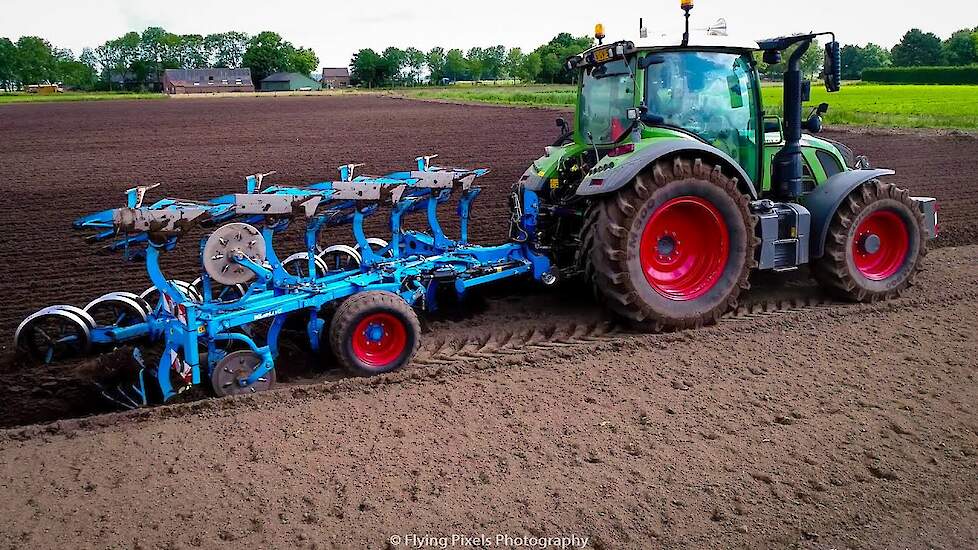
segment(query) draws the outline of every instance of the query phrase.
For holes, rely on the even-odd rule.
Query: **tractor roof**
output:
[[[691,31],[688,44],[684,47],[691,49],[725,49],[745,51],[752,51],[760,49],[757,41],[743,38],[699,31]],[[640,38],[634,41],[636,49],[661,49],[682,47],[682,34],[651,36],[647,38]]]

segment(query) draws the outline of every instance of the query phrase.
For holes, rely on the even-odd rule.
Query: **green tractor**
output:
[[[603,30],[596,26],[598,45],[568,60],[566,68],[577,71],[580,83],[573,130],[560,118],[561,137],[521,176],[514,198],[512,237],[547,255],[554,265],[551,280],[584,276],[601,301],[621,317],[650,330],[696,327],[711,323],[735,307],[754,270],[792,271],[807,264],[821,286],[841,298],[865,302],[896,297],[912,284],[929,240],[937,235],[937,204],[933,198],[911,197],[907,191],[878,179],[894,171],[870,168],[866,157],[857,157],[844,145],[816,137],[828,104],[818,105],[804,121],[801,108],[809,99],[811,84],[802,78],[799,62],[816,37],[832,33],[798,35],[760,41],[740,41],[710,32],[689,34],[689,15],[693,0],[680,0],[687,17],[683,37],[602,43]],[[753,53],[760,50],[766,63],[778,63],[786,56],[783,118],[765,112]],[[824,82],[829,93],[840,90],[840,48],[833,36],[825,48]]]

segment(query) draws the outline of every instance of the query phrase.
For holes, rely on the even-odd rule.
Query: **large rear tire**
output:
[[[585,273],[595,289],[597,295],[613,312],[646,330],[693,328],[716,322],[719,317],[736,306],[740,292],[749,287],[748,276],[755,263],[754,252],[757,242],[753,228],[757,219],[750,214],[748,199],[738,188],[736,178],[725,177],[720,168],[697,159],[691,160],[678,157],[671,160],[661,160],[640,175],[626,188],[593,204],[584,225],[581,254]]]
[[[893,185],[873,180],[862,185],[845,198],[831,220],[823,254],[814,264],[814,277],[829,292],[844,299],[863,302],[870,302],[898,297],[913,283],[922,258],[926,253],[926,236],[923,230],[923,216],[908,192]]]

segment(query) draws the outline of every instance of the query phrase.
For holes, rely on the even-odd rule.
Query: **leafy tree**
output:
[[[445,75],[446,58],[444,49],[440,47],[434,47],[425,55],[425,61],[429,74],[429,81],[433,84],[440,84]]]
[[[917,66],[933,66],[941,64],[942,44],[940,39],[932,33],[925,33],[919,29],[914,28],[907,32],[898,44],[894,46],[891,53],[893,65],[898,67]]]
[[[873,43],[869,43],[864,47],[849,45],[844,46],[841,51],[842,63],[842,75],[843,79],[852,80],[856,80],[861,78],[862,71],[866,69],[884,67],[891,65],[891,61],[889,52],[883,48]]]
[[[960,66],[969,65],[978,61],[978,52],[976,52],[976,47],[975,34],[970,30],[965,29],[955,32],[942,45],[942,51],[944,62],[952,66]]]
[[[568,33],[560,33],[547,43],[533,51],[539,55],[541,62],[541,69],[537,81],[556,83],[570,83],[574,81],[575,73],[566,69],[564,63],[566,59],[591,47],[593,41],[589,36],[575,37]]]
[[[411,84],[417,84],[421,82],[424,68],[426,63],[426,58],[425,54],[416,48],[412,47],[405,50],[405,69]]]
[[[212,55],[209,45],[203,36],[198,34],[192,34],[188,35],[180,35],[175,54],[175,60],[179,68],[190,69],[204,68],[209,66]]]
[[[90,90],[94,88],[97,78],[97,73],[93,67],[81,61],[72,59],[60,60],[58,70],[61,82],[67,87],[75,89],[86,90]]]
[[[536,81],[542,69],[542,62],[539,53],[535,51],[523,57],[517,72],[517,76],[524,82],[532,82]]]
[[[460,80],[466,76],[467,68],[466,58],[460,49],[452,49],[447,52],[445,58],[444,77],[454,81]]]
[[[351,83],[355,85],[365,85],[368,87],[375,87],[379,85],[382,80],[385,67],[384,59],[372,49],[362,49],[355,53],[350,63],[351,69]]]
[[[520,68],[524,58],[524,54],[520,48],[516,47],[508,50],[503,66],[504,74],[515,81],[517,79]]]
[[[502,76],[506,59],[506,49],[503,45],[498,45],[481,50],[480,62],[482,69],[482,77],[486,79],[497,80]]]
[[[242,57],[242,66],[250,68],[253,80],[257,82],[274,73],[286,70],[292,60],[290,56],[291,44],[283,40],[279,34],[269,31],[263,31],[249,40],[245,51]]]
[[[309,48],[293,48],[287,41],[287,64],[282,70],[288,72],[293,72],[302,74],[308,76],[318,68],[319,60],[314,51]]]
[[[381,84],[385,85],[398,84],[401,80],[401,74],[406,62],[406,55],[404,51],[394,47],[387,47],[382,54],[383,59]]]
[[[24,36],[17,41],[16,68],[17,79],[24,85],[37,84],[56,80],[56,67],[57,61],[51,46],[47,41],[39,37],[31,36]]]
[[[140,37],[141,62],[133,65],[132,69],[136,76],[138,82],[145,82],[148,76],[152,73],[155,82],[161,82],[164,69],[169,68],[176,68],[181,66],[180,59],[181,37],[171,33],[160,27],[149,27],[143,31]]]
[[[233,31],[222,33],[210,34],[205,37],[205,43],[208,51],[211,53],[215,67],[228,68],[234,68],[241,67],[243,55],[246,50],[249,40],[248,35],[244,33]]]
[[[762,77],[773,80],[781,80],[786,69],[788,60],[793,53],[797,49],[798,45],[793,45],[785,50],[782,54],[782,62],[775,64],[771,64],[763,63],[761,52],[755,52],[755,60],[758,65],[758,71]],[[822,69],[824,51],[819,45],[818,41],[813,41],[807,51],[804,53],[800,62],[800,68],[803,78],[811,78]]]
[[[485,56],[482,48],[476,47],[472,47],[468,52],[465,59],[465,63],[472,80],[477,81],[481,80],[485,69],[484,61]]]
[[[16,79],[17,48],[9,38],[4,37],[0,37],[0,89],[9,90],[13,88],[13,83]]]

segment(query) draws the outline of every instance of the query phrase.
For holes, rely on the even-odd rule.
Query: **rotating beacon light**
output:
[[[594,30],[594,36],[597,40],[599,45],[600,45],[605,37],[604,29],[602,23],[596,23]]]
[[[694,0],[680,0],[681,9],[684,11],[685,19],[685,30],[683,35],[682,44],[683,47],[688,46],[689,38],[689,22],[690,12],[693,7]]]

